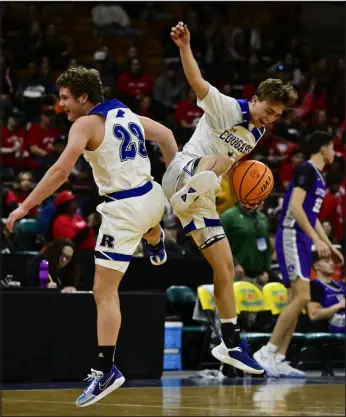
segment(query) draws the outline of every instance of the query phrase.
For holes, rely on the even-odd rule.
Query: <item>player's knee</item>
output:
[[[214,273],[214,280],[219,281],[217,282],[222,283],[227,284],[231,282],[233,283],[234,275],[234,264],[232,259],[224,261],[223,262],[213,267]]]
[[[311,297],[309,293],[305,293],[303,292],[297,295],[298,299],[302,307],[302,308],[306,307],[311,300]]]
[[[113,300],[117,293],[117,287],[108,285],[108,283],[104,281],[101,280],[103,279],[96,279],[93,286],[93,293],[96,304],[99,305],[103,303],[107,303],[109,299]]]

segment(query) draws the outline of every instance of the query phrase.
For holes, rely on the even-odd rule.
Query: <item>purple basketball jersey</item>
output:
[[[309,161],[307,161],[300,167],[298,167],[295,177],[291,182],[285,196],[280,221],[280,226],[283,227],[294,228],[299,233],[304,233],[293,216],[289,207],[292,196],[293,188],[298,187],[306,183],[306,179],[303,173],[307,167],[311,167],[308,171],[312,172],[313,177],[309,182],[307,189],[303,185],[302,188],[306,189],[306,196],[303,204],[303,208],[312,226],[314,229],[326,191],[326,185],[321,172]],[[302,172],[302,174],[299,173],[299,168]]]
[[[279,226],[276,236],[276,247],[277,257],[284,284],[289,287],[291,282],[299,278],[309,280],[312,263],[312,240],[303,231],[297,223],[290,209],[293,189],[298,186],[306,191],[306,196],[303,204],[303,208],[313,228],[316,223],[326,190],[325,182],[321,172],[309,161],[296,168],[294,176],[285,195]]]

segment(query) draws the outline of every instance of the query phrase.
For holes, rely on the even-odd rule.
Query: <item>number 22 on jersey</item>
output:
[[[142,133],[142,131],[138,124],[132,122],[128,124],[127,130],[123,125],[113,125],[113,133],[116,139],[121,141],[119,152],[121,161],[123,162],[129,159],[134,159],[138,153],[138,155],[143,158],[147,158],[147,153],[145,145],[145,139]]]

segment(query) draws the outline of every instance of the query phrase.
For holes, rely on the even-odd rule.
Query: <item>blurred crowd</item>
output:
[[[197,106],[195,93],[188,87],[181,65],[178,51],[168,35],[174,17],[160,4],[142,3],[139,9],[134,1],[117,5],[90,3],[89,18],[97,45],[89,60],[79,53],[73,37],[66,38],[52,18],[60,13],[77,13],[78,5],[52,3],[41,9],[37,3],[26,3],[22,20],[16,18],[16,3],[1,4],[2,20],[1,110],[2,126],[1,145],[3,186],[1,192],[2,218],[20,204],[64,150],[70,125],[60,107],[55,82],[56,76],[66,68],[81,65],[98,69],[105,87],[105,100],[116,97],[140,115],[151,117],[172,129],[180,148],[189,140],[203,111]],[[187,7],[184,17],[191,33],[193,50],[205,78],[224,94],[237,98],[251,99],[259,82],[270,77],[292,82],[299,94],[299,101],[281,119],[266,127],[266,134],[248,158],[264,161],[272,170],[276,180],[273,193],[260,212],[250,213],[233,203],[227,175],[222,181],[222,191],[216,200],[228,237],[236,235],[236,242],[254,241],[253,247],[232,246],[235,257],[237,277],[256,279],[259,286],[278,278],[273,242],[284,193],[296,167],[309,157],[304,141],[315,129],[327,131],[335,139],[336,159],[326,171],[328,190],[321,212],[324,227],[332,242],[344,246],[345,175],[345,65],[343,56],[321,56],[310,44],[300,19],[299,4],[288,6],[283,20],[278,8],[272,9],[271,24],[261,29],[256,19],[260,5],[254,5],[252,13],[245,14],[231,29],[227,28],[227,3],[201,3]],[[13,237],[3,230],[2,251],[30,250],[45,251],[55,240],[68,239],[74,250],[93,250],[100,220],[95,208],[100,201],[90,168],[81,156],[66,183],[40,206],[30,212]],[[168,201],[162,224],[166,234],[167,251],[178,256],[201,256],[191,240],[184,235]],[[134,23],[146,19],[163,28],[159,40],[161,51],[160,71],[156,74],[148,69],[150,53],[141,39],[150,39],[150,34]],[[154,177],[159,183],[166,168],[156,144],[147,142]],[[130,39],[129,45],[120,59],[110,52],[114,37]],[[257,238],[263,238],[266,245],[259,248],[255,244]],[[143,250],[139,246],[136,256],[143,256]],[[244,221],[248,227],[240,227]]]

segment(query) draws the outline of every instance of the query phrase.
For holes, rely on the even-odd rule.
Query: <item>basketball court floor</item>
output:
[[[99,402],[86,408],[77,408],[74,403],[84,384],[61,384],[47,385],[41,384],[22,386],[6,385],[2,387],[2,415],[7,416],[160,416],[315,416],[345,416],[345,376],[323,377],[310,375],[306,380],[283,379],[279,380],[262,378],[229,378],[221,381],[192,378],[183,373],[169,373],[159,381],[151,380],[128,381],[120,388]]]

